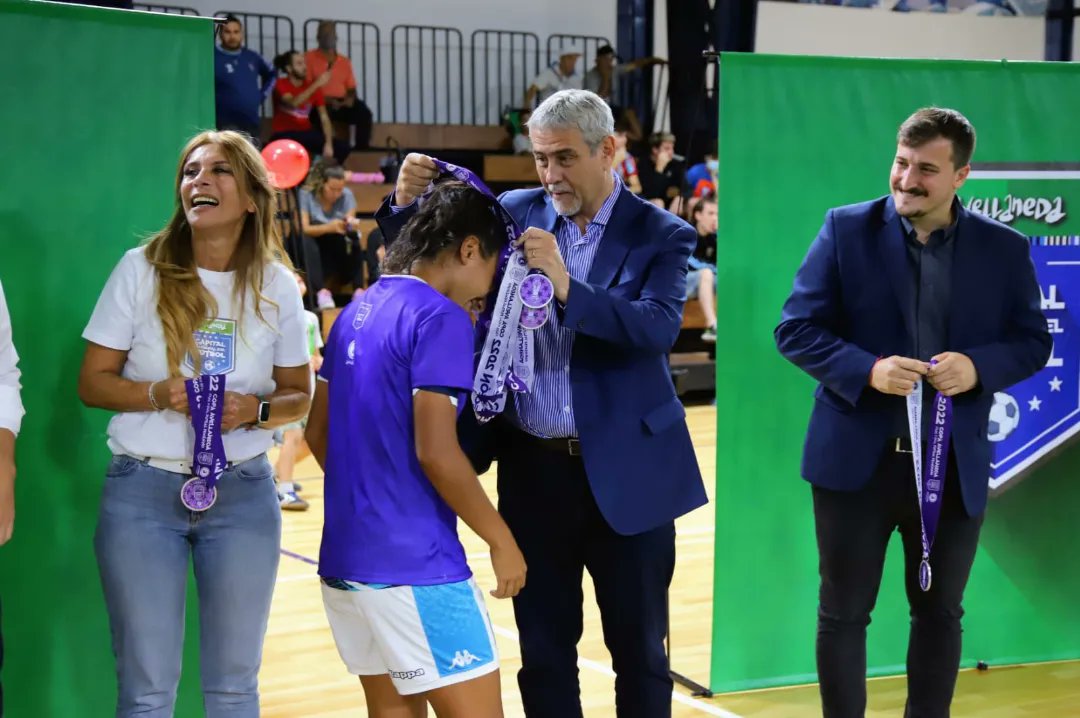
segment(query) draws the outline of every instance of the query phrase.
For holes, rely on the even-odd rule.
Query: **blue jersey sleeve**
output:
[[[473,328],[467,313],[462,309],[451,309],[436,314],[422,321],[417,327],[411,363],[411,388],[432,387],[444,387],[468,390],[472,387],[473,345]]]

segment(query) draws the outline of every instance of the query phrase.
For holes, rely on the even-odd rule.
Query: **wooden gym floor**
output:
[[[336,651],[324,614],[313,559],[317,559],[322,519],[322,484],[320,468],[309,457],[297,466],[296,479],[303,484],[302,496],[312,504],[308,512],[284,512],[283,552],[261,671],[262,713],[265,718],[367,718],[360,682],[346,673]],[[952,713],[953,718],[1080,718],[1080,661],[993,669],[986,673],[961,672]],[[709,673],[713,560],[713,510],[711,504],[678,520],[677,566],[671,590],[673,670],[705,684]],[[706,716],[770,718],[808,718],[821,715],[816,685],[696,698],[677,685],[673,698],[674,718],[702,718]],[[585,586],[585,633],[579,647],[582,700],[587,718],[614,718],[613,676],[590,586]],[[511,603],[486,597],[501,655],[504,705],[507,718],[523,717],[515,676],[520,664]],[[715,476],[715,408],[690,407],[688,418],[703,476]],[[867,718],[902,716],[906,689],[903,677],[871,680]],[[462,524],[461,534],[473,572],[486,593],[494,581],[484,544]],[[494,474],[483,480],[494,499]]]

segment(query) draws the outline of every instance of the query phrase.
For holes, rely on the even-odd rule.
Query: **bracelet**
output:
[[[148,396],[149,402],[152,408],[156,411],[161,411],[162,407],[158,405],[158,404],[154,395],[154,388],[158,382],[150,382],[148,389]]]

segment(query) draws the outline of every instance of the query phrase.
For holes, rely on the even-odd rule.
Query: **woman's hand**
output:
[[[185,415],[189,414],[189,407],[186,386],[186,379],[181,377],[156,382],[153,387],[153,394],[156,405],[162,409],[172,410]]]

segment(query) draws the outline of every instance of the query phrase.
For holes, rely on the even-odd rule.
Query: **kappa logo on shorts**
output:
[[[481,661],[482,659],[472,654],[467,650],[456,651],[449,667],[450,669],[459,668],[465,668],[475,662]]]
[[[423,668],[417,668],[419,669],[404,671],[396,671],[390,670],[389,674],[392,678],[402,680],[408,680],[419,677],[424,676],[425,672]]]

